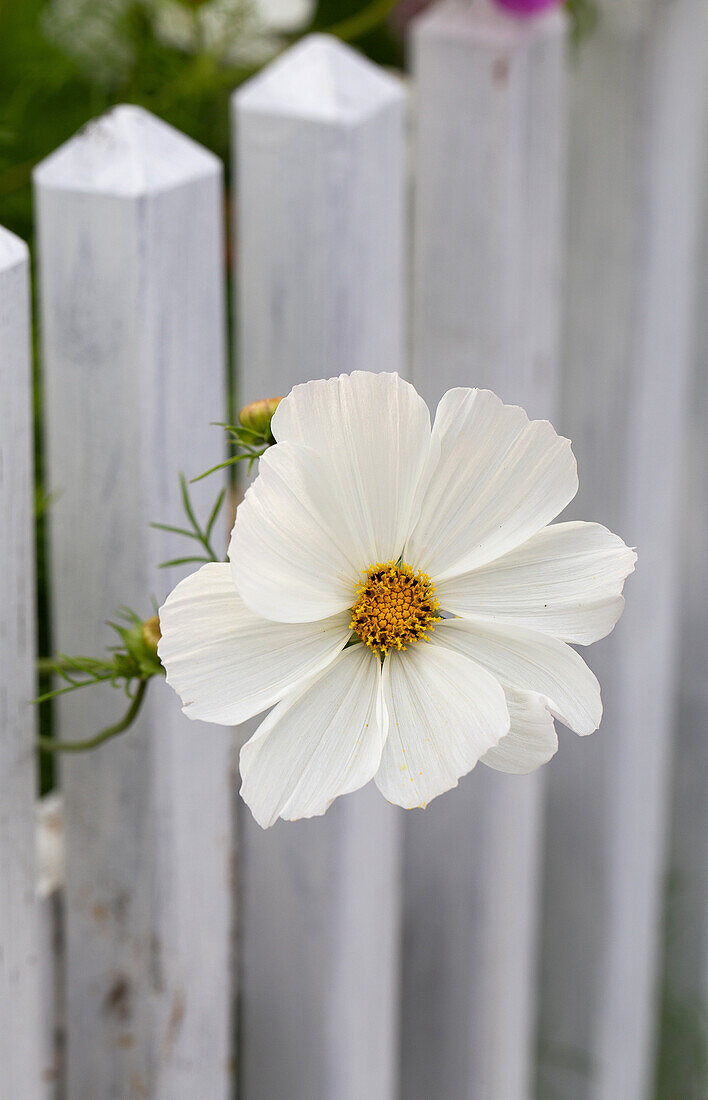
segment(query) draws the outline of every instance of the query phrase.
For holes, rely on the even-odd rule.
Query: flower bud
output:
[[[146,646],[157,655],[157,647],[161,637],[161,633],[158,615],[154,615],[142,623],[141,632],[141,637]]]
[[[242,408],[239,415],[240,424],[245,428],[267,439],[272,439],[270,428],[271,420],[282,397],[275,397],[254,401]]]

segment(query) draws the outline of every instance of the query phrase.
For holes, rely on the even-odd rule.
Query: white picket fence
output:
[[[237,393],[240,402],[286,392],[295,382],[355,369],[400,370],[433,405],[449,386],[485,385],[573,437],[582,486],[573,514],[608,524],[641,552],[622,624],[589,654],[603,685],[606,718],[590,741],[562,733],[559,755],[537,776],[515,777],[478,769],[423,813],[398,811],[369,788],[340,801],[322,818],[260,831],[236,796],[236,744],[249,733],[189,723],[167,686],[156,683],[136,729],[93,752],[60,760],[60,801],[34,807],[34,574],[29,259],[25,244],[0,229],[0,1097],[4,1100],[227,1100],[528,1100],[643,1100],[651,1095],[657,1037],[664,879],[676,867],[689,880],[667,978],[679,998],[708,1001],[708,862],[705,845],[708,709],[704,663],[708,601],[704,327],[694,326],[703,142],[704,0],[605,0],[599,29],[569,66],[564,18],[558,9],[521,23],[483,0],[442,0],[413,21],[410,82],[405,83],[332,38],[314,35],[294,46],[233,96]],[[103,622],[122,604],[149,611],[188,569],[155,567],[175,553],[174,537],[147,524],[180,519],[178,470],[193,476],[219,460],[226,389],[222,169],[216,158],[142,109],[126,105],[93,122],[36,168],[37,274],[46,437],[53,634],[58,651],[100,653],[111,637]],[[61,737],[83,737],[107,723],[123,702],[104,687],[68,696],[56,709]],[[217,475],[194,493],[198,509],[213,499]],[[702,286],[708,274],[708,242],[702,249]],[[34,856],[38,818],[42,874]]]

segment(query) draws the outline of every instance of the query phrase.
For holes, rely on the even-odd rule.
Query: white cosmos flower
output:
[[[407,808],[423,806],[481,762],[505,772],[527,773],[550,759],[557,749],[554,716],[583,736],[598,728],[602,709],[596,677],[569,643],[588,644],[610,633],[623,610],[622,586],[637,557],[619,538],[597,523],[565,522],[547,526],[575,495],[579,483],[570,444],[545,421],[530,421],[522,408],[505,405],[490,391],[459,388],[444,394],[431,431],[428,408],[413,387],[395,374],[358,373],[296,386],[275,411],[271,429],[277,442],[260,461],[260,471],[237,511],[227,563],[206,565],[175,588],[160,612],[162,636],[158,652],[188,717],[231,725],[273,708],[241,751],[242,794],[260,825],[321,814],[337,796],[360,788],[373,778],[386,799]]]

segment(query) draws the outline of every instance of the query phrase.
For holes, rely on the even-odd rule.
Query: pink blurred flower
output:
[[[497,5],[509,11],[521,16],[527,16],[537,14],[546,9],[560,4],[561,0],[495,0]]]

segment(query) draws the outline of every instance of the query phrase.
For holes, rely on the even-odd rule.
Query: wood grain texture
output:
[[[210,421],[225,419],[221,166],[213,156],[137,107],[120,107],[87,127],[38,167],[36,177],[49,485],[58,495],[50,515],[54,643],[65,653],[95,653],[114,640],[104,621],[126,604],[147,617],[187,568],[158,571],[157,562],[192,552],[178,538],[149,528],[149,521],[182,523],[177,471],[197,475],[220,458],[221,442]],[[192,1099],[196,1096],[225,1099],[231,1090],[230,929],[232,753],[230,731],[191,723],[181,714],[178,700],[163,682],[154,682],[136,728],[96,751],[61,761],[66,833],[66,876],[68,1097]],[[58,709],[61,737],[86,737],[119,716],[126,699],[104,687],[69,696]],[[214,478],[193,495],[203,516],[219,486]]]
[[[700,0],[658,0],[635,6],[606,3],[597,33],[587,42],[573,77],[563,431],[572,437],[579,463],[581,488],[572,514],[603,522],[639,548],[638,571],[627,587],[627,612],[612,636],[592,649],[588,659],[601,680],[605,709],[601,730],[587,745],[567,740],[549,774],[548,838],[541,1005],[542,1095],[638,1100],[649,1095],[655,1037],[657,953],[662,903],[676,657],[680,491],[686,429],[699,161],[705,7]]]
[[[336,40],[312,34],[234,95],[239,219],[239,352],[242,365],[239,394],[243,402],[290,387],[297,381],[361,369],[376,371],[401,369],[403,360],[403,90],[397,81]]]
[[[3,611],[0,632],[0,899],[0,1040],[1,1092],[31,1100],[50,1095],[42,1075],[45,1069],[40,1042],[39,922],[36,895],[34,800],[36,795],[35,710],[28,702],[36,695],[35,656],[35,586],[33,514],[32,381],[30,339],[29,256],[25,243],[0,227],[0,517],[0,605]]]
[[[536,417],[555,418],[559,398],[558,313],[564,173],[564,22],[558,12],[522,23],[486,3],[443,2],[426,11],[414,24],[413,61],[419,100],[414,252],[414,382],[433,408],[447,387],[485,385]],[[454,790],[406,820],[404,878],[403,1093],[413,1099],[522,1100],[529,1095],[533,1064],[534,992],[543,777],[502,775],[480,766]]]
[[[237,208],[239,401],[288,392],[294,383],[356,369],[401,370],[403,337],[404,103],[399,84],[337,41],[311,35],[234,96]],[[371,787],[336,802],[322,819],[279,824],[264,834],[242,806],[240,843],[241,1097],[245,1100],[362,1100],[391,1100],[397,1089],[397,1040],[400,814]]]

